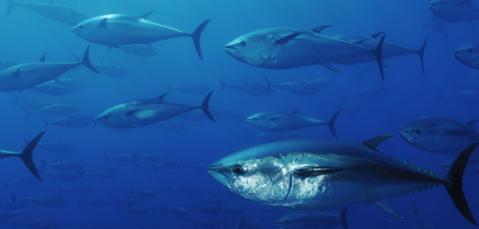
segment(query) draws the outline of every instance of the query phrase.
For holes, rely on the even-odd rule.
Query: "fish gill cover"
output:
[[[479,137],[477,129],[479,94],[479,2],[475,0],[322,0],[285,1],[269,0],[221,1],[217,0],[134,1],[52,0],[0,0],[0,103],[3,109],[0,115],[0,173],[0,228],[219,228],[223,229],[306,228],[475,228],[479,202],[477,178],[479,159],[475,150]]]

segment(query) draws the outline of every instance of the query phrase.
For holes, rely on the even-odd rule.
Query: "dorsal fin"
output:
[[[278,39],[273,43],[276,45],[285,45],[296,38],[298,36],[302,34],[301,32],[297,32],[290,34]]]
[[[108,18],[105,18],[101,20],[99,24],[99,28],[106,28],[107,26]]]
[[[353,42],[353,43],[357,45],[358,45],[366,41],[366,39],[358,39]]]
[[[374,150],[377,150],[377,147],[385,141],[391,138],[393,136],[389,135],[382,135],[384,136],[379,136],[368,140],[362,143],[366,146]]]
[[[395,217],[399,219],[402,219],[403,217],[389,205],[389,203],[385,201],[379,201],[374,203],[380,208],[386,212],[390,215]]]
[[[313,32],[317,33],[321,33],[325,30],[333,26],[331,25],[320,25],[322,26],[318,26],[312,29]]]
[[[322,66],[328,70],[329,70],[335,73],[341,73],[341,71],[336,68],[333,64],[328,63],[324,63],[320,65]]]
[[[21,69],[19,68],[13,73],[13,77],[20,77],[21,71]]]
[[[380,38],[384,35],[386,34],[383,32],[378,32],[371,35],[371,37],[375,39],[379,39]]]
[[[140,18],[148,19],[151,15],[152,14],[154,13],[154,10],[151,10],[144,13],[145,14],[140,15]]]
[[[45,53],[39,58],[39,62],[45,62],[46,60],[47,53]]]
[[[158,97],[157,98],[158,102],[161,103],[165,102],[165,98],[169,95],[169,92],[168,92],[164,94],[163,94]]]
[[[131,110],[125,113],[125,116],[133,116],[137,111],[138,113],[139,109],[135,109]]]

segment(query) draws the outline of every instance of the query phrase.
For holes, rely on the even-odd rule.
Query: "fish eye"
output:
[[[238,45],[242,47],[245,47],[247,45],[246,41],[241,41]]]
[[[418,134],[422,134],[422,131],[419,129],[414,129],[414,131],[413,129],[414,133]]]
[[[242,167],[241,165],[236,165],[232,167],[231,170],[235,175],[242,175],[246,174],[246,172]]]

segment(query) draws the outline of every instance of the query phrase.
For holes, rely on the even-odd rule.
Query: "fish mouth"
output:
[[[212,165],[207,168],[209,174],[217,181],[221,184],[225,186],[230,189],[231,189],[231,186],[229,182],[228,175],[230,172],[230,170],[229,169],[222,166],[221,166]]]
[[[410,135],[406,132],[408,131],[403,130],[402,132],[401,130],[399,134],[400,136],[405,142],[409,143],[411,142],[410,139]]]
[[[207,169],[210,174],[218,174],[222,175],[225,174],[225,173],[230,171],[229,169],[223,166],[217,165],[209,165]]]
[[[229,44],[224,47],[224,51],[231,56],[232,56],[236,58],[238,51],[236,47],[232,44]]]

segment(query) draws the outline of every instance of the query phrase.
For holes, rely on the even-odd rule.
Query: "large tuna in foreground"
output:
[[[218,181],[234,192],[241,195],[245,198],[271,205],[295,208],[318,209],[342,207],[358,203],[377,201],[439,185],[445,186],[457,208],[469,222],[476,224],[463,193],[462,178],[466,166],[470,157],[477,145],[473,144],[464,150],[458,157],[451,168],[447,177],[441,177],[433,173],[398,160],[393,159],[375,149],[386,138],[378,137],[361,144],[337,142],[297,141],[286,141],[262,145],[244,150],[228,156],[209,166],[208,170]]]

